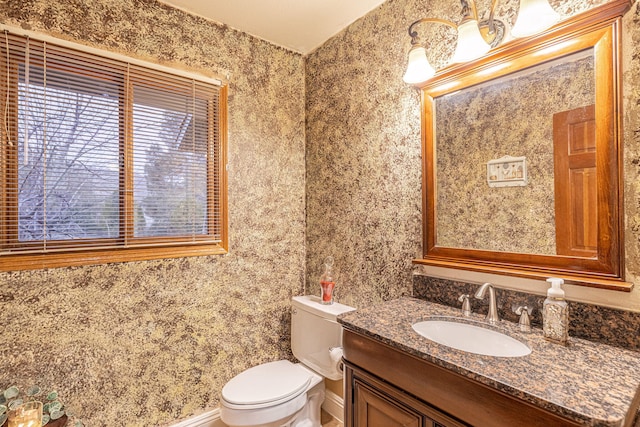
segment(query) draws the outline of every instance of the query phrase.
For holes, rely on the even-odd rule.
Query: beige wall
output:
[[[326,43],[308,57],[306,70],[307,88],[307,290],[316,290],[322,258],[332,253],[343,273],[337,289],[338,297],[358,307],[410,292],[408,285],[412,272],[477,282],[492,281],[500,286],[543,294],[547,285],[542,282],[431,267],[412,267],[410,259],[421,256],[421,187],[419,98],[417,91],[401,82],[410,43],[406,31],[411,22],[426,15],[458,20],[459,9],[455,1],[443,0],[428,2],[409,0],[391,0]],[[640,87],[640,13],[636,3],[624,18],[623,42],[625,209],[625,237],[627,281],[640,284]],[[640,288],[627,293],[572,286],[567,286],[568,298],[632,310],[640,312]],[[555,9],[565,17],[585,10],[601,1],[564,0],[551,2]],[[430,43],[431,61],[441,66],[452,53],[456,43]],[[517,1],[498,1],[497,17],[512,24],[517,10]],[[489,1],[479,1],[478,12],[486,17]]]
[[[58,389],[65,400],[78,409],[88,425],[163,425],[218,406],[220,389],[228,379],[250,365],[289,356],[289,298],[306,290],[315,294],[322,258],[332,254],[341,273],[336,295],[342,301],[359,307],[410,293],[414,268],[410,261],[421,253],[421,171],[419,98],[417,92],[401,82],[409,43],[406,29],[413,20],[431,13],[456,20],[459,10],[455,1],[390,0],[304,58],[241,33],[168,8],[151,0],[15,0],[0,3],[0,22],[154,61],[230,75],[229,169],[230,255],[0,274],[0,320],[4,328],[0,349],[0,388],[16,381],[23,386],[35,382]],[[636,5],[626,17],[624,42],[626,239],[628,279],[635,282],[640,274],[640,168],[640,21]],[[570,287],[567,296],[640,311],[640,289],[629,294]],[[503,285],[543,293],[543,284],[488,275],[489,279]],[[588,8],[588,3],[564,1],[554,6],[565,16]],[[516,1],[501,2],[497,15],[513,19]],[[470,281],[486,280],[483,275],[431,269],[431,273],[452,276],[467,274]],[[435,63],[452,54],[450,45],[437,51]],[[487,9],[487,1],[478,3],[481,12]]]
[[[229,179],[230,255],[0,274],[0,322],[3,331],[0,346],[0,388],[36,383],[59,390],[62,399],[76,409],[87,426],[134,426],[165,425],[218,406],[220,390],[228,379],[251,365],[290,356],[289,309],[291,296],[302,293],[305,268],[304,151],[304,61],[302,56],[225,27],[186,14],[150,0],[14,0],[0,3],[0,22],[154,62],[230,77],[229,100]]]

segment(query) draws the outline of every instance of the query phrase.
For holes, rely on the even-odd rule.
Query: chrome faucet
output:
[[[496,324],[499,320],[499,315],[498,315],[495,291],[491,283],[484,283],[476,292],[474,296],[478,299],[484,299],[487,288],[489,291],[489,307],[486,319],[490,324]]]

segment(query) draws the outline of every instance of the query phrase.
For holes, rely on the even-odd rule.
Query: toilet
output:
[[[337,303],[326,305],[320,304],[320,298],[315,296],[297,296],[292,298],[291,335],[291,343],[293,354],[300,362],[295,364],[287,360],[281,360],[262,364],[248,369],[231,379],[222,389],[220,414],[223,422],[230,427],[320,427],[320,410],[324,397],[324,378],[335,380],[342,379],[342,329],[336,318],[339,314],[356,310],[352,307]]]

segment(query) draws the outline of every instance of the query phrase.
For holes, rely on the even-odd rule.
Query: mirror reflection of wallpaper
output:
[[[436,99],[437,213],[437,246],[446,247],[554,255],[555,251],[555,229],[553,165],[553,114],[594,103],[595,94],[594,63],[592,55],[573,55],[569,61],[555,61],[488,84],[482,84]],[[486,179],[486,162],[506,156],[526,156],[529,184],[523,187],[489,188]]]

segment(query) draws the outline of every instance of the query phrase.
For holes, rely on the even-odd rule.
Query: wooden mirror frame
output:
[[[572,17],[560,23],[541,35],[512,41],[493,50],[491,54],[473,62],[446,67],[421,86],[423,177],[423,258],[414,260],[418,264],[539,279],[562,276],[566,282],[601,288],[630,291],[633,285],[624,281],[622,138],[622,109],[620,57],[621,21],[624,14],[631,6],[630,0],[615,0]],[[529,254],[437,246],[435,130],[434,116],[435,98],[440,96],[592,47],[594,52],[595,87],[597,206],[598,217],[597,254],[595,258],[568,256]]]

